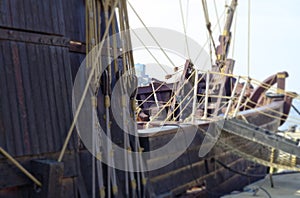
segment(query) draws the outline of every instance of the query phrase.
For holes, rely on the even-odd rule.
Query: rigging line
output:
[[[119,9],[119,21],[121,33],[121,42],[122,50],[124,50],[125,51],[123,55],[122,56],[123,67],[124,73],[128,72],[130,70],[129,68],[129,64],[127,64],[126,57],[129,57],[128,53],[129,49],[127,42],[128,36],[127,38],[125,34],[124,36],[125,28],[124,13],[123,14],[124,10],[122,3],[123,2],[120,2]]]
[[[187,35],[186,26],[184,18],[183,8],[182,4],[182,0],[179,0],[180,9],[182,22],[184,32],[185,36],[185,41],[187,53],[189,60],[190,58],[190,54],[188,42]]]
[[[146,99],[142,100],[143,102],[137,106],[136,110],[139,110],[137,109],[143,105],[143,104],[147,102],[147,103],[152,101],[147,100],[150,99],[153,94],[154,96],[154,92],[158,91],[162,86],[166,84],[164,81],[163,83],[159,84],[161,85],[157,87]]]
[[[217,50],[213,37],[211,27],[211,23],[209,19],[208,9],[206,0],[202,0],[202,4],[205,18],[206,25],[211,41],[211,42],[213,45],[213,47],[215,52],[216,58],[217,56]]]
[[[282,116],[288,117],[289,118],[289,122],[293,122],[295,123],[300,124],[300,120],[297,118],[293,116],[291,116],[282,112],[278,111],[275,110],[267,107],[265,108],[270,111],[278,114]],[[264,107],[263,105],[259,105],[259,104],[254,102],[250,100],[248,100],[248,102],[256,105],[259,107]],[[280,120],[284,121],[287,119],[283,118],[280,118]],[[249,107],[249,105],[246,106]],[[293,105],[292,106],[293,108]]]
[[[286,119],[279,117],[274,116],[271,114],[264,112],[263,111],[256,108],[253,108],[255,109],[251,109],[254,111],[264,115],[268,117],[284,121],[286,121]],[[292,121],[294,120],[289,120],[289,122],[297,124],[300,124],[300,122]],[[246,107],[251,108],[250,106],[246,105],[245,104]]]
[[[127,44],[130,50],[128,53],[129,62],[128,60],[128,62],[130,67],[130,71],[132,75],[136,75],[135,74],[134,59],[132,49],[131,51],[132,47],[132,44],[131,39],[130,32],[126,35],[127,37],[128,44],[127,42]],[[127,5],[126,0],[124,0],[122,1],[123,5],[123,9],[124,19],[125,24],[123,25],[125,25],[127,30],[130,29],[128,13]]]
[[[228,166],[224,163],[217,159],[214,159],[216,162],[224,168],[229,170],[230,171],[234,173],[236,173],[243,176],[250,177],[262,177],[266,175],[264,174],[251,174],[244,172],[239,171],[232,168]]]
[[[292,98],[300,100],[300,96],[296,94],[289,92],[286,91],[282,89],[278,88],[274,88],[274,87],[269,85],[269,84],[262,82],[259,81],[255,79],[252,79],[252,83],[254,80],[254,84],[255,84],[264,88],[268,90],[274,91],[276,92],[280,92],[280,93],[285,95],[286,96],[292,97]]]
[[[191,94],[194,89],[193,87],[186,95],[182,100],[177,106],[177,107],[173,109],[174,112],[179,108],[181,108],[181,105],[185,102],[186,102],[185,106],[181,109],[180,109],[180,113],[175,117],[175,121],[181,114],[182,116],[183,112],[194,98],[192,96],[189,100],[188,98],[190,94]],[[173,114],[169,114],[165,120],[164,121],[165,124],[170,118]],[[196,82],[198,83],[203,79],[204,75]],[[201,101],[200,105],[204,102],[204,101],[205,100]]]
[[[189,5],[190,1],[188,0],[187,0],[186,13],[185,24],[186,22],[186,29],[188,29],[188,23],[189,9]]]
[[[234,22],[234,31],[233,29],[234,33],[232,40],[232,44],[233,42],[232,47],[232,57],[234,57],[235,50],[234,52],[235,48],[236,38],[237,22],[237,15],[238,9],[237,7],[235,13],[236,11],[236,13],[234,17],[235,17]]]
[[[250,15],[251,13],[250,0],[248,0],[248,48],[247,63],[247,74],[249,77],[250,73],[250,34],[251,32],[250,27],[250,23],[251,15]]]
[[[211,65],[213,65],[213,61],[212,50],[212,42],[209,42],[209,53]],[[207,33],[207,39],[209,39],[209,35]]]
[[[137,109],[143,105],[143,104],[147,102],[147,103],[152,101],[147,100],[150,99],[152,95],[154,95],[153,91],[146,99],[142,100],[136,100],[138,101],[142,101],[142,103],[137,106],[136,110],[139,110]],[[167,87],[167,83],[166,82],[162,82],[154,91],[155,92],[159,90],[163,85],[166,85]],[[169,102],[160,102],[163,104],[167,104]]]
[[[151,98],[151,97],[154,93],[152,92],[146,99],[142,100],[143,102],[137,106],[136,110],[138,110],[138,108],[142,106],[145,102],[149,102],[149,100],[147,99]],[[164,85],[168,86],[166,82],[162,82],[154,91],[155,92],[157,91]],[[177,71],[180,72],[182,71]],[[163,102],[166,103],[168,102]]]
[[[173,100],[176,96],[183,88],[186,83],[188,83],[188,82],[192,76],[193,74],[194,76],[195,71],[193,71],[188,78],[184,80],[183,84],[176,90],[172,97],[170,97],[170,98],[165,105],[162,106],[162,109],[161,109],[155,114],[154,119],[157,118],[160,113],[170,104],[171,104]],[[148,121],[151,122],[151,121],[152,120]]]
[[[82,96],[79,103],[75,113],[74,116],[73,120],[68,132],[59,156],[58,161],[59,162],[61,162],[64,155],[65,151],[70,139],[75,127],[80,111],[82,107],[88,91],[89,89],[90,84],[95,71],[95,67],[96,67],[98,61],[93,61],[93,65],[90,71],[90,73],[87,80],[86,85],[82,94]],[[103,35],[103,38],[99,46],[99,51],[97,52],[95,60],[96,60],[100,57],[103,47],[105,38],[106,38],[109,32],[109,28],[113,18],[114,12],[110,15],[110,17],[108,23],[109,25],[107,26]],[[116,0],[112,8],[112,10],[115,10],[116,7],[119,2],[119,0]]]
[[[269,86],[269,85],[258,81],[254,79],[251,79],[253,83],[254,80],[254,84],[257,84],[267,89],[273,88]],[[211,72],[209,73],[215,74],[219,74],[224,76],[233,77],[239,77],[236,75],[232,74],[228,74],[216,72]],[[281,115],[288,116],[288,115],[278,111],[274,110],[270,108],[266,108]],[[246,76],[239,76],[241,77],[239,78],[248,79],[248,77]],[[250,100],[248,102],[255,104],[258,104]],[[288,93],[286,93],[284,94],[288,95]],[[266,85],[264,87],[263,83],[264,84]],[[281,118],[282,119],[280,120],[285,120],[283,119]],[[293,119],[297,120],[296,118]],[[293,97],[292,94],[291,97]],[[276,119],[280,119],[280,118],[278,118]],[[247,107],[249,107],[248,105]]]
[[[292,108],[300,115],[300,111],[292,104]]]
[[[189,102],[190,103],[193,98],[191,98],[188,102],[183,108],[178,115],[174,118],[175,120],[179,118],[179,116],[183,113],[183,109],[184,111],[187,107]],[[227,105],[229,101],[228,101],[224,103],[220,108],[216,109],[215,110],[215,111],[219,111]],[[204,100],[199,103],[198,101],[198,105],[200,105],[204,103]],[[216,114],[212,114],[208,113],[210,115],[214,117],[218,117],[214,115]]]
[[[255,79],[251,78],[251,82],[256,85],[261,86],[261,87],[271,91],[278,92],[285,95],[286,96],[292,97],[294,99],[300,100],[300,96],[297,94],[285,91],[285,90],[279,88],[275,88],[272,86],[271,86],[268,84]],[[213,71],[210,71],[211,74],[215,74],[222,75],[229,77],[238,77],[238,76],[238,75],[226,73],[222,73]],[[239,77],[245,80],[246,80],[250,77],[246,76],[239,76]],[[205,73],[207,71],[201,70],[198,71]]]
[[[38,186],[41,187],[42,187],[42,183],[26,169],[13,157],[1,147],[0,148],[0,154],[2,154],[4,156],[10,161],[23,173]]]
[[[180,108],[180,113],[173,119],[176,120],[182,115],[183,115],[183,111],[188,107],[188,105],[192,102],[193,98],[192,96],[191,98],[187,100],[187,102],[183,108],[181,110]],[[176,106],[179,107],[181,106]]]
[[[182,86],[177,89],[179,90],[175,90],[175,93],[174,94],[163,107],[154,117],[154,118],[158,117],[158,116],[163,110],[163,109],[167,107],[167,105],[168,105],[173,102],[173,100],[176,96],[181,90],[182,89],[183,89],[185,84],[188,83],[189,80],[196,72],[197,67],[184,82]],[[174,111],[182,104],[185,99],[190,93],[194,88],[193,87],[190,91],[181,102],[180,102],[175,110],[172,111],[176,112]],[[197,83],[199,83],[204,77],[204,75],[202,75],[200,79],[198,79]],[[164,122],[166,122],[168,118],[169,119],[172,114],[170,114],[165,120]],[[206,61],[205,64],[207,63]]]
[[[290,116],[289,115],[279,111],[273,109],[268,107],[265,108],[270,111],[280,115],[283,116],[291,118],[289,119],[293,119],[299,121],[300,121],[299,119],[294,117]],[[247,102],[251,103],[257,106],[258,107],[264,107],[264,105],[260,105],[256,102],[250,101],[252,100],[248,100],[243,104],[240,106],[243,107],[243,105],[244,105],[249,108],[251,106],[247,105]],[[278,119],[285,121],[287,119],[281,118],[277,117],[279,118]],[[253,109],[252,107],[251,109]],[[295,120],[294,122],[296,122]]]
[[[207,39],[202,47],[202,48],[198,54],[197,55],[195,59],[195,62],[197,62],[197,61],[200,57],[204,50],[204,47],[209,43],[209,39]],[[225,10],[224,10],[221,15],[218,19],[219,22],[224,15],[225,13]],[[213,32],[217,27],[217,26],[216,24],[213,28]]]
[[[194,86],[186,95],[178,105],[178,106],[173,109],[173,113],[174,112],[178,109],[191,93],[194,89]],[[175,118],[175,120],[181,115],[183,111],[191,101],[193,98],[192,96],[191,98],[183,108],[180,112]],[[170,114],[169,114],[163,122],[164,124],[170,119],[173,114],[174,113]],[[197,85],[204,77],[204,76],[203,74],[199,80],[198,78]],[[198,105],[200,105],[205,102],[204,101],[203,99],[200,103],[198,102],[197,101]]]
[[[216,2],[216,0],[214,0],[214,4],[216,17],[217,19],[219,15],[218,12]],[[218,20],[217,23],[219,30],[219,34],[221,34],[222,33],[221,28],[220,22]]]
[[[131,30],[133,33],[144,47],[145,47],[148,52],[155,61],[166,74],[168,74],[168,73],[160,63],[158,60],[146,45],[143,41],[136,33],[132,28]]]
[[[158,46],[163,53],[172,65],[174,67],[176,66],[169,56],[167,54],[163,48],[161,46],[154,36],[148,28],[137,12],[129,1],[127,1],[132,10],[135,14],[146,30],[154,41]]]
[[[225,0],[225,5],[224,6],[226,11],[229,6],[228,4],[229,4],[228,0]],[[226,17],[224,17],[224,20],[223,18],[224,21],[224,25],[226,22]]]

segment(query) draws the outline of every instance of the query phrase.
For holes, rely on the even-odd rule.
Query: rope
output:
[[[218,13],[216,2],[216,0],[214,0],[214,5],[216,17],[218,19],[219,14]],[[219,34],[221,34],[222,33],[220,23],[218,20],[217,23],[219,30]]]
[[[154,41],[158,46],[163,53],[172,65],[174,68],[175,66],[174,62],[170,59],[170,58],[165,51],[161,46],[154,36],[148,28],[137,12],[129,1],[127,1],[129,5],[135,14],[146,30]]]
[[[235,51],[236,36],[235,38],[237,27],[237,17],[238,13],[237,15],[238,9],[237,7],[235,13],[236,11],[236,13],[234,17],[235,17],[234,22],[234,32],[232,40],[233,45],[232,43],[232,57],[234,57]]]
[[[85,87],[77,109],[74,116],[73,121],[71,125],[64,143],[59,156],[58,161],[59,162],[61,162],[63,157],[68,143],[70,139],[74,129],[76,123],[85,98],[91,82],[93,76],[95,71],[95,67],[98,61],[94,61],[93,66],[91,69],[87,82]],[[103,39],[100,44],[98,53],[97,53],[96,58],[97,60],[100,56],[103,48],[104,42],[104,38],[106,38],[109,32],[109,26],[107,26],[103,35]],[[110,17],[108,23],[109,24],[111,24],[113,18],[114,12],[113,12]],[[114,10],[116,7],[119,1],[120,0],[116,0],[113,6],[112,10]]]
[[[209,95],[208,97],[216,98],[229,99],[236,99],[237,97],[224,96],[220,95]],[[197,94],[197,96],[202,96],[203,97],[207,95],[203,94]]]
[[[296,94],[288,92],[285,91],[285,90],[278,88],[273,87],[266,83],[258,81],[259,80],[252,79],[256,85],[258,85],[266,89],[268,89],[278,93],[280,93],[293,98],[296,99],[300,100],[300,96]]]
[[[225,164],[217,159],[214,159],[216,162],[224,168],[232,172],[243,176],[250,177],[264,177],[265,175],[266,174],[259,175],[261,174],[251,174],[243,172],[241,172],[230,167]]]
[[[255,84],[256,85],[260,86],[266,89],[268,89],[277,93],[283,94],[283,95],[291,97],[295,99],[296,99],[300,100],[300,96],[294,93],[288,92],[282,89],[273,87],[266,83],[259,81],[255,79],[251,78],[251,83]],[[211,74],[216,74],[223,75],[229,77],[239,77],[245,80],[246,80],[250,77],[248,76],[242,76],[233,74],[217,72],[215,71],[210,71]],[[205,72],[206,71],[200,70],[198,71],[203,72]]]
[[[134,170],[133,169],[133,162],[131,154],[132,148],[129,141],[129,134],[125,132],[124,132],[123,136],[124,144],[124,152],[125,160],[124,158],[125,168],[129,167],[129,170]],[[130,193],[129,192],[129,187],[131,187],[132,195],[132,197],[136,197],[136,181],[134,175],[135,174],[131,171],[128,173],[126,170],[125,175],[125,189],[126,197],[128,197]],[[122,109],[123,125],[124,129],[128,129],[128,124],[126,121],[126,110],[126,91],[127,91],[124,80],[127,80],[122,78],[120,78],[121,82],[121,91],[122,95],[121,99]],[[123,16],[123,12],[122,6],[120,6],[119,11],[119,16],[121,32],[125,30],[124,24],[125,24]],[[122,58],[123,65],[125,73],[130,69],[125,67],[127,67],[126,63],[126,59],[125,55],[129,55],[128,54],[127,52]],[[128,47],[125,43],[126,38],[122,38],[122,42],[121,44],[123,49],[125,49]],[[121,36],[125,36],[122,33]]]
[[[194,62],[198,62],[197,61],[200,57],[203,51],[204,51],[204,47],[209,43],[210,39],[207,39],[204,44],[202,48],[196,57]],[[221,15],[218,19],[218,24],[219,22],[224,15],[225,14],[225,10],[224,10]],[[217,25],[215,25],[212,29],[213,32],[217,27]]]
[[[256,103],[249,100],[248,102],[251,102],[249,103],[255,104],[259,107],[264,107],[268,110],[283,116],[288,117],[290,117],[288,118],[293,120],[290,120],[289,121],[296,124],[300,124],[300,119],[293,117],[289,116],[289,115],[282,112],[278,111],[275,110],[265,106],[259,105]],[[277,117],[273,115],[263,112],[262,111],[257,109],[258,108],[251,109],[254,110],[272,118],[278,119],[284,121],[286,121],[286,119],[281,117]],[[249,105],[245,105],[248,108],[252,108]],[[294,121],[294,120],[298,120],[298,122],[296,121]]]
[[[300,115],[300,111],[293,105],[292,104],[292,108]]]
[[[180,9],[182,22],[184,32],[185,36],[185,40],[186,48],[188,56],[189,60],[190,58],[189,46],[188,43],[187,34],[185,22],[183,14],[182,1],[183,0],[179,0]]]
[[[217,58],[217,53],[216,49],[217,49],[214,41],[211,28],[211,24],[209,20],[209,18],[207,4],[206,0],[202,0],[202,4],[205,17],[206,25],[210,38],[211,42],[213,45],[213,46],[215,53],[215,54]]]
[[[284,117],[289,117],[289,119],[295,119],[290,121],[294,123],[300,124],[300,123],[299,119],[295,118],[292,117],[282,112],[266,107],[266,109],[279,115],[286,116]],[[260,112],[260,113],[272,118],[277,119],[284,121],[287,120],[284,118],[275,116],[262,111],[257,109],[254,109],[255,111]],[[170,100],[172,100],[176,94],[175,95],[171,97],[171,98],[164,106],[154,117],[154,120],[162,111],[170,102]],[[238,77],[237,75],[220,73],[218,72],[211,72],[214,74],[218,74],[230,77]],[[210,97],[223,98],[228,99],[231,97],[221,96],[216,96],[210,95]],[[254,104],[259,107],[264,107],[260,105],[258,105],[258,103],[248,100],[247,101]],[[263,85],[265,84],[260,82],[259,85],[262,86],[266,88],[270,88],[270,86],[265,86]],[[249,78],[246,76],[239,76],[242,78],[246,80]],[[185,97],[183,101],[179,104],[182,104],[187,97]],[[196,94],[199,96],[205,96],[202,94]],[[243,103],[243,105],[249,108],[249,106],[244,104]],[[285,94],[287,95],[291,95],[292,94],[286,93]],[[181,90],[183,86],[178,89]],[[169,116],[166,118],[170,118],[170,116]],[[259,81],[255,80],[255,81],[259,82]],[[178,108],[180,105],[176,107]],[[190,90],[189,94],[191,92]],[[167,120],[163,121],[166,122],[166,121]],[[253,80],[252,78],[251,80]],[[198,82],[200,82],[199,80]],[[149,96],[148,98],[150,98]],[[175,109],[176,111],[176,108]]]
[[[189,78],[185,80],[185,82],[181,85],[182,86],[178,88],[174,94],[161,109],[162,110],[158,111],[154,117],[154,119],[158,117],[159,114],[163,111],[166,106],[167,108],[167,105],[171,104],[172,101],[183,87],[189,80],[191,77],[195,72],[194,70],[191,75],[190,74]]]
[[[145,100],[136,100],[139,101],[143,101],[141,104],[140,103],[136,109],[137,111],[139,107],[140,108],[143,104],[147,102],[152,102],[147,100],[150,98],[151,98],[151,96],[155,94],[153,93],[157,91],[165,84],[167,83],[164,82],[162,83],[161,83],[159,87],[152,92]]]
[[[145,47],[147,51],[152,57],[155,61],[166,74],[168,74],[168,73],[165,69],[160,63],[158,60],[153,54],[150,50],[142,40],[136,33],[132,28],[131,30],[138,39],[143,46],[144,47]]]
[[[124,9],[123,11],[125,19],[124,21],[125,23],[126,29],[128,30],[130,29],[129,22],[128,12],[126,0],[121,1],[123,2],[123,9]],[[128,54],[129,61],[130,67],[130,71],[132,75],[135,75],[135,70],[133,54],[132,50],[129,51]],[[127,44],[130,50],[131,49],[132,49],[132,44],[130,35],[130,31],[127,35],[128,44],[127,42]]]
[[[4,156],[9,160],[23,173],[37,185],[41,187],[42,185],[42,183],[28,171],[16,160],[8,153],[1,147],[0,148],[0,153],[4,154],[2,155]]]
[[[186,25],[186,29],[188,29],[188,21],[189,11],[189,7],[190,3],[189,5],[190,1],[191,0],[187,0],[186,11],[186,15],[185,19]]]
[[[187,102],[183,108],[182,108],[180,112],[174,119],[174,120],[178,119],[180,115],[182,115],[183,112],[188,106],[193,99],[193,97],[191,97]],[[175,110],[174,108],[174,111],[178,109],[180,106],[179,104]],[[166,123],[167,119],[166,120],[165,118],[164,123]],[[171,117],[169,116],[173,114],[171,114],[167,117]]]
[[[248,49],[247,64],[247,74],[249,77],[250,73],[250,32],[251,34],[250,26],[250,22],[251,14],[250,16],[251,11],[250,13],[251,9],[250,4],[250,0],[248,0]]]

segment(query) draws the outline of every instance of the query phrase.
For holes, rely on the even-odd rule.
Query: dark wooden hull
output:
[[[156,196],[175,196],[185,194],[187,190],[196,187],[203,189],[196,193],[202,197],[219,197],[222,195],[227,194],[235,190],[241,190],[244,186],[265,176],[267,173],[268,168],[264,166],[248,161],[233,153],[225,150],[222,146],[217,143],[209,153],[203,158],[199,157],[199,150],[205,136],[204,132],[208,129],[208,122],[197,126],[202,130],[198,130],[197,134],[188,148],[180,157],[165,167],[155,170],[149,172],[149,178]],[[147,138],[145,131],[142,136],[142,146],[148,150],[153,150],[165,145],[168,141],[172,139],[176,133],[178,129],[174,129],[153,135],[149,133]],[[272,131],[276,130],[280,124],[280,119],[269,119],[271,118],[252,109],[241,113],[249,122],[256,125]],[[270,114],[274,114],[270,107],[274,110],[282,112],[284,102],[276,102],[258,110]],[[147,162],[148,165],[158,160],[163,160],[171,156],[162,154],[161,156],[150,156]],[[189,129],[185,128],[184,133],[189,134]],[[218,162],[226,165],[226,167],[222,166]]]

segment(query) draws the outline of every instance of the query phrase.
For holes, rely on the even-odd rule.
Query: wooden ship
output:
[[[262,178],[274,168],[284,168],[298,171],[299,155],[296,143],[273,133],[286,120],[294,94],[284,91],[287,72],[277,73],[258,85],[256,89],[246,94],[253,80],[249,78],[244,79],[244,84],[239,83],[242,78],[232,74],[234,60],[227,58],[231,36],[230,29],[237,1],[233,0],[228,9],[227,23],[224,28],[224,34],[220,36],[220,43],[216,50],[217,60],[212,70],[202,73],[193,67],[192,60],[187,60],[179,82],[166,86],[161,82],[156,82],[150,86],[141,87],[131,94],[123,90],[136,86],[137,80],[134,74],[134,66],[132,50],[121,55],[117,54],[130,46],[130,36],[112,37],[112,42],[102,43],[108,36],[129,29],[126,1],[94,0],[77,0],[33,1],[2,0],[0,4],[0,47],[2,55],[0,59],[0,154],[0,197],[169,197],[183,196],[190,189],[198,187],[198,197],[219,197],[234,190],[240,189],[248,183]],[[98,132],[95,125],[100,126],[112,142],[125,150],[122,162],[127,166],[131,166],[136,171],[124,171],[102,162],[101,158],[108,158],[109,162],[116,162],[117,157],[111,144],[106,142],[106,150],[94,142]],[[121,79],[120,96],[117,102],[122,110],[123,128],[116,124],[116,120],[112,115],[112,90]],[[158,153],[142,154],[163,147],[178,134],[184,149]],[[100,63],[111,57],[108,68],[101,68],[101,64],[93,62],[93,58],[99,58],[99,54],[93,54],[90,61],[85,55],[94,49],[98,44],[103,52]],[[83,117],[79,108],[90,105],[91,110],[89,119],[93,121],[91,126],[83,126],[76,120]],[[94,143],[90,145],[84,144],[81,139],[88,129]],[[86,69],[82,81],[76,75],[84,59]],[[80,83],[79,100],[71,101],[76,91],[72,90],[75,83]],[[165,166],[155,169],[148,168],[168,159],[177,156]],[[191,104],[175,97],[179,95],[190,96]],[[90,104],[81,104],[81,98],[89,97]],[[128,118],[135,120],[128,127],[125,123]],[[128,135],[124,131],[124,126],[133,133]],[[274,94],[265,94],[270,90],[275,90]],[[188,81],[193,87],[185,86]],[[121,76],[129,71],[131,75]]]

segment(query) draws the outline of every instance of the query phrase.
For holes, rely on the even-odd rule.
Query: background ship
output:
[[[231,74],[234,61],[226,58],[230,36],[230,24],[226,25],[227,34],[221,35],[216,65],[211,73],[203,73],[205,90],[215,90],[220,99],[210,94],[205,94],[199,98],[192,96],[207,105],[201,107],[205,116],[196,117],[196,109],[192,106],[192,125],[187,116],[173,120],[150,119],[152,106],[159,102],[158,110],[165,109],[168,116],[176,104],[182,108],[175,100],[171,105],[164,106],[180,87],[171,86],[156,88],[162,83],[154,83],[154,89],[157,89],[157,99],[154,98],[153,86],[139,88],[137,95],[126,95],[122,87],[120,91],[125,98],[125,106],[129,107],[129,114],[122,113],[124,120],[130,117],[135,118],[135,99],[137,99],[145,115],[143,119],[149,123],[132,123],[128,128],[140,137],[125,134],[115,122],[110,105],[111,90],[124,72],[134,68],[133,58],[131,51],[121,56],[115,56],[115,51],[120,51],[130,44],[130,37],[115,38],[125,42],[119,45],[114,43],[104,46],[100,43],[107,36],[129,28],[126,1],[80,1],[76,0],[34,1],[30,5],[24,1],[11,1],[5,0],[0,2],[1,19],[0,23],[1,57],[0,61],[1,89],[0,146],[1,150],[0,163],[0,197],[157,197],[178,196],[183,194],[192,187],[197,187],[201,190],[197,196],[218,197],[233,190],[242,188],[246,184],[267,175],[267,166],[288,168],[297,170],[298,154],[295,143],[279,137],[274,138],[270,131],[274,131],[284,122],[289,111],[292,99],[296,95],[284,91],[287,73],[281,72],[269,78],[255,90],[242,105],[242,100],[247,87],[247,82],[242,88],[238,97],[233,95],[236,91],[235,86],[226,87],[224,84],[229,77],[240,78]],[[142,159],[140,153],[150,151],[164,146],[178,133],[183,140],[193,134],[190,144],[183,142],[182,146],[188,148],[179,152],[179,157],[166,166],[151,171],[132,173],[109,167],[97,159],[105,157],[114,162],[113,149],[108,143],[106,150],[98,150],[100,145],[83,145],[78,135],[74,130],[76,114],[72,115],[72,89],[76,74],[87,52],[89,52],[99,43],[106,56],[112,56],[114,60],[103,75],[98,75],[99,66],[86,58],[87,72],[83,82],[89,81],[90,72],[92,77],[87,87],[91,90],[88,94],[97,98],[93,102],[88,98],[92,110],[89,118],[97,122],[118,146],[125,148],[124,159],[126,164],[140,170],[169,158],[172,153],[161,155],[150,155]],[[190,79],[193,68],[192,62],[187,60],[179,85],[185,85],[186,79]],[[206,144],[210,147],[210,141],[216,141],[217,145],[199,157],[199,149]],[[130,87],[137,83],[133,73],[122,83]],[[278,87],[275,92],[262,99],[265,94],[276,82]],[[228,16],[229,24],[237,2],[232,1]],[[220,118],[221,108],[223,103],[230,104],[225,113],[225,117]],[[93,126],[88,126],[92,135],[98,133]],[[279,155],[285,152],[287,160],[282,161]],[[78,134],[83,135],[80,124],[77,123]],[[75,112],[81,101],[75,101]],[[225,72],[220,72],[224,65],[228,66]],[[275,140],[282,143],[278,146],[273,144]],[[194,83],[194,90],[198,90],[198,83]],[[237,103],[230,102],[233,98],[237,98]],[[92,149],[95,158],[87,149]],[[132,157],[131,151],[138,153]],[[78,96],[84,95],[81,89]],[[215,80],[211,84],[208,78]],[[176,117],[182,110],[177,113],[173,112]],[[231,117],[231,106],[234,111]],[[199,77],[195,73],[194,80]],[[143,128],[138,132],[137,127]],[[79,118],[84,114],[78,114]]]

